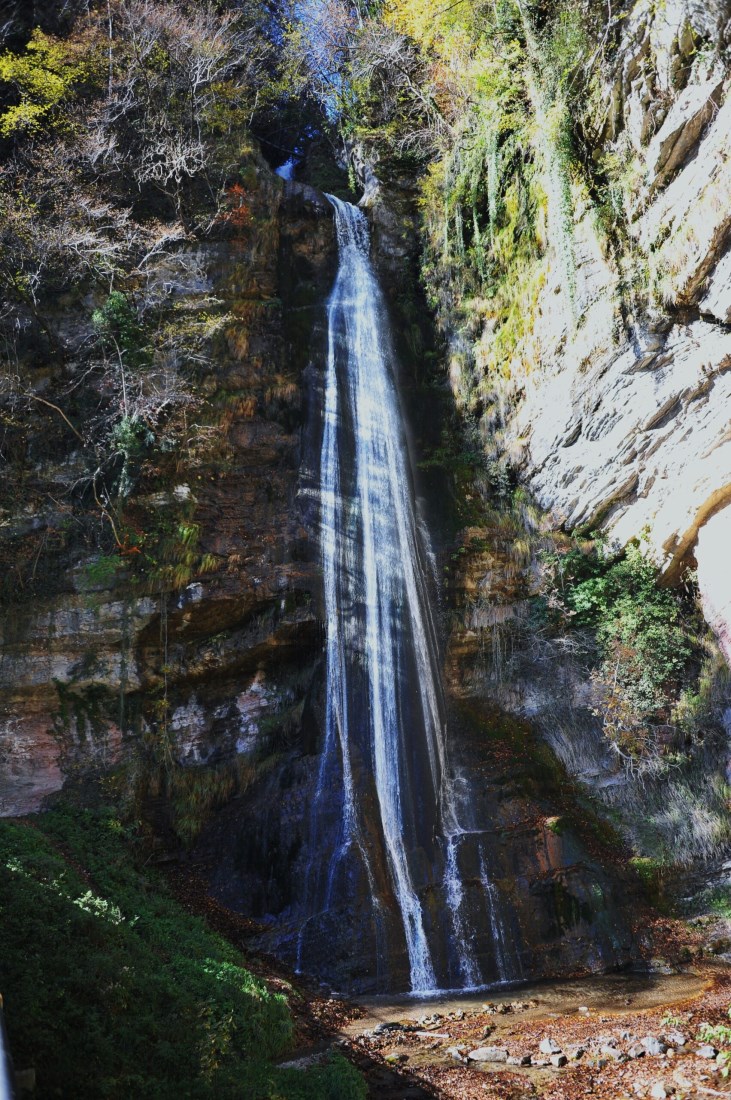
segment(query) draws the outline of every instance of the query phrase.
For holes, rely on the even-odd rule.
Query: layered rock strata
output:
[[[79,779],[125,759],[145,738],[160,741],[160,700],[164,700],[172,758],[182,764],[216,763],[231,757],[253,758],[267,752],[267,738],[301,701],[319,650],[318,579],[311,547],[312,527],[305,523],[308,438],[307,369],[315,350],[336,255],[330,206],[320,194],[303,185],[278,180],[260,160],[247,174],[252,223],[234,234],[228,228],[195,249],[198,284],[175,295],[185,323],[215,321],[204,385],[212,410],[220,454],[200,464],[190,453],[179,455],[175,486],[142,499],[138,492],[129,507],[171,525],[183,500],[199,528],[199,550],[215,558],[216,568],[175,592],[164,586],[143,596],[128,574],[106,581],[96,578],[93,559],[79,553],[49,595],[19,601],[3,619],[0,641],[0,814],[20,814],[35,810],[70,778]],[[0,527],[4,555],[13,553],[28,532],[21,516],[9,514]],[[60,498],[77,477],[78,455],[72,454],[55,475]],[[32,524],[54,526],[53,518],[40,513]]]

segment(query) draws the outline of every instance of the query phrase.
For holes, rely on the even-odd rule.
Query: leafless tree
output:
[[[100,161],[129,172],[140,189],[151,184],[171,199],[178,217],[182,216],[182,189],[185,182],[205,173],[212,158],[211,131],[215,128],[223,84],[230,80],[237,86],[239,99],[245,102],[261,78],[269,51],[261,35],[237,10],[222,11],[211,2],[198,6],[180,7],[154,0],[122,0],[115,15],[116,38],[125,63],[114,68],[110,94],[95,137]]]

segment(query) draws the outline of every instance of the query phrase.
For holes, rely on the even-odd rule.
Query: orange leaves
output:
[[[240,183],[235,183],[226,188],[224,200],[224,209],[219,212],[218,220],[229,225],[236,231],[241,231],[249,226],[252,220],[251,208],[247,199],[247,192]]]

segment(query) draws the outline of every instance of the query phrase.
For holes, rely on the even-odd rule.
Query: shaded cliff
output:
[[[239,751],[263,748],[258,732],[265,715],[272,740],[302,702],[319,648],[316,557],[297,497],[306,442],[305,373],[317,346],[325,295],[332,275],[334,247],[330,209],[321,196],[302,185],[280,182],[263,162],[251,157],[248,169],[248,225],[234,233],[226,223],[219,238],[195,244],[196,282],[170,296],[174,322],[193,334],[200,326],[209,330],[201,354],[206,365],[199,382],[204,406],[189,443],[166,468],[150,471],[125,503],[124,521],[132,531],[152,533],[154,562],[138,562],[145,553],[100,556],[72,543],[56,555],[48,593],[21,598],[4,620],[2,672],[4,686],[3,811],[7,814],[31,811],[66,781],[122,763],[146,745],[146,764],[154,773],[167,753],[174,763],[225,764]],[[27,545],[39,558],[46,547],[35,532],[42,530],[49,541],[78,514],[72,495],[79,460],[74,453],[52,470],[41,468],[40,477],[53,480],[62,503],[59,515],[35,514],[23,521],[9,514],[3,528],[6,555],[21,561]],[[188,569],[188,584],[154,567],[166,539],[172,539],[171,564]],[[180,545],[182,527],[195,532],[195,553],[186,567]],[[157,274],[190,258],[183,245]]]

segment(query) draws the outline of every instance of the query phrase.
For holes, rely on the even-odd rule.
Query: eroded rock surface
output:
[[[317,387],[306,370],[318,354],[324,304],[333,272],[335,241],[329,204],[320,193],[302,184],[279,181],[260,160],[248,172],[254,230],[226,231],[195,248],[195,280],[174,288],[174,300],[188,323],[215,321],[209,368],[203,384],[217,419],[210,430],[219,441],[220,455],[202,465],[193,453],[180,456],[175,486],[147,497],[137,495],[130,506],[142,525],[152,516],[169,526],[178,523],[176,505],[193,506],[201,553],[212,556],[216,567],[174,592],[164,582],[145,594],[145,578],[117,574],[111,581],[94,577],[95,558],[76,557],[48,586],[55,591],[41,599],[20,598],[4,618],[0,667],[0,814],[20,814],[35,810],[66,781],[97,773],[125,758],[126,747],[160,737],[161,701],[167,711],[172,760],[182,765],[210,764],[267,751],[271,737],[306,695],[319,648],[318,581],[311,544],[312,526],[305,523],[309,437],[307,395]],[[46,513],[3,515],[0,530],[3,560],[10,560],[41,525],[52,531],[63,520],[72,523],[69,507],[59,518]],[[59,495],[80,473],[74,454],[56,471],[44,471],[59,482]],[[169,257],[155,277],[169,284]]]
[[[731,442],[728,437],[731,358],[730,307],[731,80],[723,52],[729,14],[728,4],[699,5],[676,0],[657,8],[638,4],[628,16],[606,86],[604,130],[595,136],[596,149],[615,150],[637,179],[628,199],[628,249],[637,268],[628,273],[628,259],[609,247],[592,202],[575,186],[573,241],[576,283],[573,321],[565,271],[557,258],[549,264],[527,338],[515,357],[499,403],[503,429],[497,431],[494,408],[484,415],[485,436],[494,435],[496,449],[511,455],[537,499],[566,528],[602,529],[621,546],[645,533],[649,550],[672,581],[684,565],[693,563],[697,545],[712,555],[718,524],[698,538],[711,516],[731,498]],[[723,593],[713,591],[707,570],[703,595],[720,638],[730,628],[719,619]],[[462,383],[459,357],[455,357],[452,380],[456,392]]]

